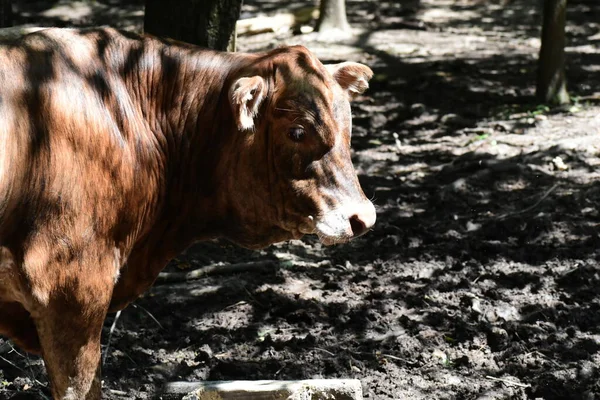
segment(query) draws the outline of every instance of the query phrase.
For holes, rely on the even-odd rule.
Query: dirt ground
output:
[[[315,34],[295,35],[290,30],[239,38],[238,45],[243,52],[302,42],[326,61],[356,60],[370,65],[376,73],[369,91],[354,103],[353,157],[366,193],[378,206],[378,222],[372,232],[349,244],[326,248],[313,238],[274,246],[262,251],[246,251],[225,243],[199,243],[172,262],[166,271],[172,272],[117,318],[108,317],[103,335],[105,399],[160,399],[161,386],[170,381],[253,379],[354,378],[362,382],[365,399],[600,399],[600,139],[599,75],[600,65],[600,4],[593,0],[569,2],[568,86],[575,104],[561,109],[548,109],[533,100],[540,17],[538,2],[519,0],[497,2],[466,0],[432,0],[412,1],[347,0],[354,36],[336,43]],[[82,4],[76,19],[65,5],[60,13],[27,1],[18,8],[21,22],[86,25],[113,22],[122,27],[140,29],[142,14],[141,4],[106,0]],[[0,339],[0,400],[29,393],[49,397],[42,363]],[[278,12],[282,5],[276,1],[248,0],[243,12],[245,18]],[[185,282],[182,273],[208,265],[247,264],[216,271]],[[293,2],[288,7],[307,6],[308,2]]]

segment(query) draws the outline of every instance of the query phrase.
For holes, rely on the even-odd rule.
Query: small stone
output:
[[[481,303],[480,299],[476,298],[473,298],[472,300],[472,304],[471,306],[472,310],[480,314],[482,313]]]
[[[555,169],[564,171],[565,170],[569,169],[568,164],[567,166],[559,155],[552,160],[552,163]]]
[[[466,225],[466,228],[468,232],[471,232],[479,230],[481,228],[481,224],[470,222],[472,221],[468,221]]]
[[[450,184],[450,188],[454,191],[458,193],[463,193],[467,192],[469,188],[467,182],[465,178],[459,178]]]

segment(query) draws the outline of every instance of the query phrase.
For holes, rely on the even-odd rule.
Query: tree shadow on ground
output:
[[[427,375],[436,370],[482,377],[509,375],[533,385],[513,392],[530,397],[563,398],[567,390],[577,399],[597,390],[597,370],[592,364],[599,354],[597,310],[598,206],[599,183],[585,177],[596,168],[580,151],[558,145],[527,153],[482,151],[457,152],[455,147],[472,145],[471,137],[482,120],[499,120],[501,125],[492,125],[491,135],[506,133],[506,117],[498,105],[515,104],[517,109],[536,110],[529,92],[522,90],[533,82],[531,72],[515,75],[497,65],[533,69],[535,60],[519,54],[496,55],[492,58],[439,61],[413,65],[372,48],[365,49],[380,59],[375,64],[376,73],[386,75],[386,80],[372,82],[373,94],[360,100],[356,107],[355,157],[367,195],[375,194],[379,207],[379,227],[364,238],[344,246],[302,253],[301,258],[312,261],[330,260],[331,268],[280,268],[273,272],[279,279],[247,276],[239,279],[255,282],[243,290],[220,292],[234,294],[227,303],[247,302],[253,306],[252,316],[241,329],[208,328],[196,337],[198,343],[210,343],[221,351],[239,346],[234,356],[204,361],[204,376],[216,379],[261,378],[303,378],[321,375],[331,376],[371,374],[384,370],[396,379],[399,370]],[[319,295],[309,299],[284,288],[290,279],[311,282],[306,290],[321,290]],[[183,320],[206,321],[208,316],[202,310],[177,316]],[[466,117],[458,126],[442,121],[442,117],[453,112]],[[553,168],[553,160],[559,155],[570,167],[569,174]],[[532,122],[520,121],[510,123],[508,130],[532,128]],[[430,350],[440,348],[447,358],[442,363]],[[401,147],[411,145],[422,149],[404,154]],[[491,139],[474,137],[474,141],[490,147]],[[418,102],[425,107],[425,113],[410,107]],[[263,336],[260,332],[267,325],[274,330]],[[221,303],[219,296],[207,300],[212,304]],[[183,377],[191,379],[198,368]],[[376,146],[380,150],[375,154],[367,153]],[[434,389],[421,392],[439,395]],[[456,79],[446,79],[450,70]],[[432,146],[446,140],[446,146]],[[422,163],[421,170],[410,167]]]

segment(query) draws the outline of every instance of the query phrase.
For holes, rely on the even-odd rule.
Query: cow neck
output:
[[[176,254],[195,240],[208,239],[221,236],[223,228],[226,224],[227,206],[223,175],[227,173],[228,158],[232,144],[233,126],[227,92],[231,78],[247,65],[252,56],[231,54],[195,49],[183,46],[159,46],[152,49],[155,53],[154,59],[161,59],[160,63],[151,70],[141,71],[143,76],[136,78],[142,82],[149,82],[140,100],[152,135],[150,142],[158,151],[148,153],[158,158],[154,161],[161,176],[158,180],[161,184],[154,214],[148,216],[148,222],[143,230],[153,235],[143,240],[152,247],[159,242],[161,247],[173,247],[167,251]]]

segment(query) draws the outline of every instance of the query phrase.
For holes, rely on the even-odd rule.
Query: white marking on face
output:
[[[370,201],[366,200],[362,202],[352,202],[342,203],[342,205],[324,213],[316,221],[315,227],[317,234],[325,244],[329,244],[348,241],[354,234],[350,220],[354,217],[359,219],[362,223],[368,229],[374,225],[376,218],[375,206]]]

